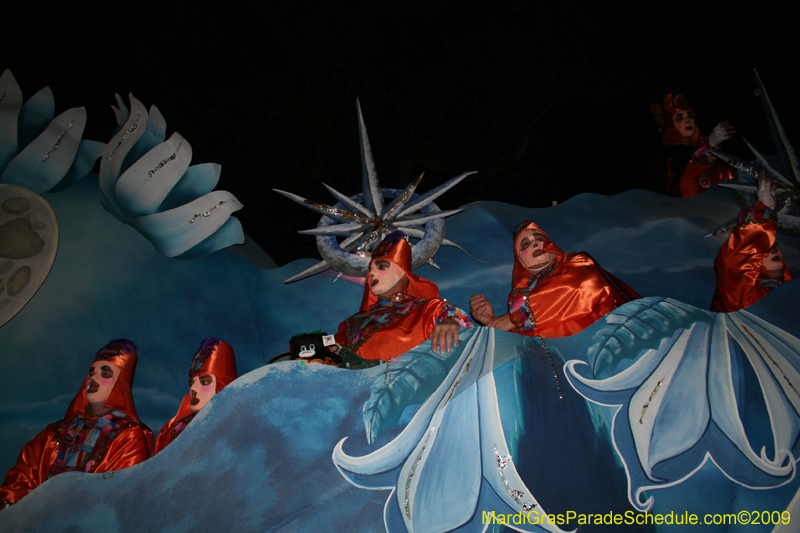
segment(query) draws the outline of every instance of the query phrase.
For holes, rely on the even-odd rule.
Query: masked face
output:
[[[543,269],[551,263],[555,255],[550,252],[545,252],[544,248],[545,240],[544,236],[540,233],[536,233],[531,228],[521,233],[517,238],[516,247],[517,254],[521,264],[527,269],[534,272]]]
[[[101,404],[105,403],[118,379],[120,372],[119,368],[115,365],[106,361],[93,361],[88,373],[85,384],[87,402],[94,404]]]
[[[696,130],[695,116],[692,110],[685,110],[683,111],[679,111],[673,118],[673,122],[677,130],[686,138],[691,138],[694,134]]]
[[[404,272],[401,267],[385,259],[380,259],[371,263],[368,278],[371,292],[376,295],[380,295],[388,291],[404,276]]]
[[[763,263],[764,267],[768,270],[771,279],[779,279],[783,278],[785,270],[785,265],[782,253],[778,245],[777,244],[771,248],[769,253]]]
[[[190,386],[190,408],[195,413],[199,412],[216,393],[216,376],[212,374],[200,374],[193,377]]]

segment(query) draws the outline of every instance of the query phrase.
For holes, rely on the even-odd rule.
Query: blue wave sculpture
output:
[[[645,298],[629,303],[609,315],[606,325],[594,335],[595,344],[589,349],[589,363],[571,359],[564,368],[571,385],[588,400],[600,405],[617,407],[611,432],[615,448],[622,460],[628,477],[629,500],[638,510],[649,510],[653,504],[653,495],[643,501],[643,491],[667,487],[683,482],[710,460],[731,480],[748,488],[771,488],[787,484],[795,477],[800,421],[800,340],[745,311],[726,314],[706,312],[668,298]]]
[[[84,107],[74,107],[55,117],[55,107],[53,94],[49,87],[41,89],[23,104],[22,91],[10,70],[6,69],[0,77],[0,183],[22,186],[39,194],[50,191],[57,192],[87,176],[105,148],[104,143],[82,139],[87,117]]]
[[[102,205],[122,222],[130,225],[151,241],[156,249],[165,256],[186,259],[199,257],[229,246],[244,243],[244,235],[240,221],[230,215],[243,207],[231,192],[214,190],[220,177],[221,165],[210,163],[190,166],[192,151],[190,143],[177,132],[166,140],[166,122],[157,108],[151,105],[149,113],[140,101],[130,95],[131,111],[127,108],[117,94],[118,108],[114,108],[119,127],[103,153],[100,166],[99,192]]]

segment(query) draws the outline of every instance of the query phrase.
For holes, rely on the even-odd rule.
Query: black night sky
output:
[[[799,146],[800,108],[796,102],[796,28],[787,8],[771,10],[752,2],[748,11],[717,2],[714,7],[675,3],[610,5],[604,2],[530,1],[491,6],[421,0],[414,2],[330,2],[106,3],[99,8],[26,4],[6,22],[1,68],[11,68],[27,99],[48,84],[55,94],[57,114],[77,105],[87,107],[88,123],[84,138],[108,142],[116,125],[112,111],[115,93],[132,93],[148,107],[154,103],[167,119],[167,136],[177,130],[193,145],[193,163],[215,162],[223,165],[219,188],[233,192],[246,206],[236,214],[247,232],[280,264],[304,257],[318,258],[313,238],[295,233],[315,226],[320,216],[272,192],[275,186],[324,203],[333,201],[322,181],[347,194],[361,192],[361,176],[355,100],[360,98],[381,185],[401,189],[424,171],[421,193],[463,172],[479,171],[436,202],[446,210],[477,200],[494,200],[541,208],[583,192],[614,194],[632,188],[653,189],[652,158],[658,135],[649,107],[663,89],[678,86],[687,91],[702,129],[709,131],[719,120],[731,120],[738,136],[721,147],[725,152],[751,159],[742,136],[766,153],[774,153],[762,107],[754,94],[753,67],[758,69],[790,138]]]

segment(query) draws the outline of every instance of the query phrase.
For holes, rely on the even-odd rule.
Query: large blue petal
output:
[[[53,93],[49,87],[45,87],[39,91],[26,101],[22,107],[19,116],[19,122],[18,143],[20,147],[25,147],[43,132],[49,123],[54,119],[55,113],[55,107]]]
[[[614,445],[624,464],[629,482],[629,500],[640,510],[649,509],[654,499],[640,500],[644,491],[676,484],[691,476],[710,459],[732,480],[749,487],[775,487],[789,482],[795,474],[794,454],[800,437],[800,373],[797,368],[800,357],[800,340],[744,312],[710,315],[703,312],[688,314],[695,322],[675,329],[671,336],[663,338],[658,347],[639,353],[635,342],[614,352],[616,360],[631,359],[633,364],[609,378],[593,380],[589,372],[577,373],[585,363],[570,360],[566,366],[569,381],[578,392],[595,403],[621,407],[614,415],[612,432]],[[742,413],[763,412],[770,424],[744,424]],[[751,442],[771,444],[773,450],[754,450]],[[764,428],[772,432],[771,439],[761,434]],[[637,320],[635,316],[628,314],[627,320]],[[749,436],[748,429],[757,433]]]
[[[210,236],[219,229],[232,213],[240,209],[242,205],[232,194],[226,191],[214,191],[186,205],[167,211],[139,217],[134,220],[132,225],[152,242],[158,251],[167,257],[172,257],[180,255]]]
[[[191,162],[192,152],[190,144],[179,133],[174,133],[169,140],[162,143],[146,153],[121,175],[115,187],[115,195],[120,207],[124,210],[127,216],[138,217],[155,213],[166,197],[169,192],[181,178]]]
[[[707,366],[708,360],[704,353],[708,342],[709,328],[707,324],[699,323],[690,328],[691,333],[682,337],[683,342],[676,342],[650,377],[631,398],[629,421],[636,439],[641,461],[649,473],[653,466],[663,460],[679,455],[693,446],[699,441],[708,426],[710,415],[706,387]]]
[[[159,207],[159,211],[165,211],[193,201],[202,196],[214,190],[219,180],[221,172],[221,165],[214,163],[204,163],[189,167],[177,183],[172,189]]]
[[[1,182],[22,186],[41,194],[51,189],[66,175],[72,164],[78,149],[86,122],[86,113],[84,108],[72,108],[61,114],[53,120],[43,133],[21,151],[8,165],[0,178]]]
[[[225,222],[214,234],[198,243],[188,250],[174,257],[177,259],[192,259],[206,255],[227,247],[244,243],[244,232],[240,221],[231,215]]]
[[[164,141],[166,137],[166,122],[164,117],[155,105],[151,105],[149,112],[145,131],[125,157],[124,162],[121,168],[123,172],[140,159],[151,150]]]
[[[465,374],[471,360],[471,353],[474,347],[483,345],[487,336],[486,328],[470,328],[461,339],[466,342],[461,355],[453,368],[436,390],[425,402],[402,432],[387,445],[363,457],[350,457],[343,450],[344,439],[337,444],[333,452],[333,461],[339,471],[350,480],[352,475],[360,476],[361,482],[352,481],[359,486],[366,486],[372,488],[392,488],[398,480],[396,474],[389,485],[375,485],[365,480],[375,473],[385,479],[384,473],[397,470],[402,466],[429,429],[430,422],[444,398],[454,387],[456,383]],[[430,349],[430,340],[417,347]],[[464,339],[469,334],[469,340]]]
[[[18,147],[18,119],[22,104],[22,92],[11,71],[7,68],[0,77],[0,172],[2,172],[17,153]]]
[[[474,384],[450,401],[446,409],[439,411],[432,421],[432,431],[420,443],[420,447],[414,452],[401,472],[397,495],[401,506],[408,497],[406,514],[412,526],[411,531],[450,531],[466,523],[475,514],[481,481],[481,445],[477,396],[477,388]],[[413,470],[417,474],[408,479]]]
[[[101,202],[106,209],[124,223],[128,223],[128,218],[116,199],[115,188],[120,175],[125,156],[144,133],[148,118],[147,111],[140,101],[130,95],[131,111],[128,119],[108,143],[103,153],[100,164],[99,181],[99,193]]]
[[[119,107],[111,106],[115,116],[118,125],[115,129],[112,135],[116,135],[127,121],[130,115],[130,113],[122,98],[119,94],[115,93],[115,98]]]
[[[90,173],[99,157],[101,157],[106,145],[103,143],[84,139],[80,141],[78,151],[70,168],[65,177],[55,186],[49,192],[58,192],[75,183],[83,178]]]
[[[489,328],[474,328],[457,362],[439,387],[422,406],[401,434],[385,446],[361,458],[349,457],[342,452],[342,441],[336,447],[333,454],[334,463],[345,478],[360,487],[375,488],[393,488],[383,511],[387,531],[485,531],[485,516],[492,512],[503,517],[524,515],[530,510],[535,514],[544,512],[519,476],[510,456],[503,429],[493,371],[495,367],[495,332]],[[521,531],[561,531],[555,524],[538,525],[529,523],[508,524]]]
[[[370,388],[370,396],[363,406],[363,416],[368,442],[372,443],[384,430],[396,426],[405,408],[410,405],[421,404],[442,382],[463,351],[463,347],[469,337],[463,336],[460,345],[444,355],[430,351],[430,345],[426,343],[411,350],[402,355],[399,362],[391,366],[391,378],[388,382],[383,375],[377,378]]]

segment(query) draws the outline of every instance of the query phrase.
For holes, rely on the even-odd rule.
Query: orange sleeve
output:
[[[776,240],[776,222],[772,220],[764,220],[734,228],[726,243],[721,249],[715,260],[715,267],[717,275],[717,290],[710,310],[718,312],[733,312],[748,307],[757,301],[769,291],[757,283],[761,272],[763,262]]]
[[[171,442],[169,431],[170,427],[172,421],[169,421],[162,427],[156,439],[155,446],[155,454],[157,454],[167,447]]]
[[[521,331],[519,333],[538,335],[547,338],[554,338],[568,336],[580,332],[614,309],[624,301],[618,303],[613,290],[594,261],[583,253],[569,255],[562,264],[558,266],[550,276],[541,282],[529,296],[527,300],[529,310],[535,322],[533,333]]]
[[[347,346],[346,325],[344,321],[339,324],[338,332],[334,335],[334,339],[336,343],[342,346]]]
[[[119,434],[111,444],[104,458],[93,471],[96,473],[104,472],[126,468],[142,462],[150,457],[149,449],[147,439],[141,426],[134,425]]]
[[[56,442],[53,428],[54,424],[50,424],[33,439],[24,445],[17,459],[17,464],[8,471],[0,491],[0,502],[5,501],[15,503],[47,479],[52,465],[55,460],[58,449],[58,443]]]

